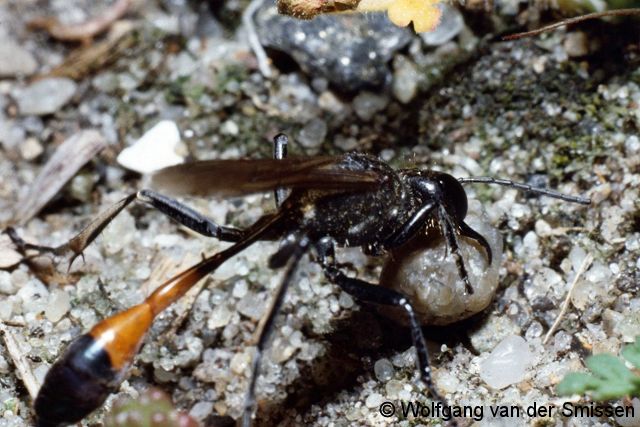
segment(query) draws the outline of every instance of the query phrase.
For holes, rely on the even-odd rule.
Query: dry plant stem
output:
[[[75,25],[66,25],[54,18],[46,17],[34,19],[28,23],[29,28],[34,29],[41,29],[47,31],[53,38],[64,41],[88,43],[92,38],[108,29],[111,25],[125,14],[133,4],[133,0],[117,0],[112,6],[108,8],[99,16],[93,18],[83,23]]]
[[[40,386],[26,358],[24,353],[20,350],[20,346],[17,338],[4,322],[0,322],[0,332],[2,332],[4,338],[4,342],[8,352],[11,357],[15,367],[19,374],[28,392],[32,399],[35,399]]]
[[[136,32],[133,25],[127,25],[125,21],[121,21],[113,26],[106,40],[76,49],[67,56],[62,64],[58,65],[46,74],[37,76],[36,78],[51,77],[67,77],[79,81],[88,75],[100,71],[114,62],[136,43]]]
[[[621,9],[592,13],[560,21],[550,25],[534,30],[515,34],[503,37],[504,41],[516,40],[517,39],[534,36],[550,31],[554,30],[563,26],[570,25],[592,19],[596,19],[606,17],[640,15],[640,8],[630,8],[628,9]]]
[[[83,166],[96,156],[107,145],[104,137],[98,132],[94,130],[82,130],[65,140],[56,150],[53,156],[49,159],[32,184],[28,192],[22,196],[18,202],[13,218],[15,224],[24,224],[41,210]]]
[[[270,61],[259,39],[253,20],[254,15],[258,9],[263,4],[263,0],[252,0],[251,2],[245,10],[242,16],[243,25],[245,28],[250,46],[256,57],[258,63],[258,67],[261,73],[265,78],[270,79],[273,75],[270,65]]]
[[[568,292],[559,314],[552,326],[547,333],[543,341],[543,344],[546,344],[550,338],[557,329],[561,321],[564,317],[568,309],[571,297],[576,285],[581,277],[589,267],[593,261],[593,257],[591,254],[587,254],[579,268],[571,284]]]

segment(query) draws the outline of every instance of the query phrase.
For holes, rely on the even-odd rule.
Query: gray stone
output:
[[[37,69],[38,63],[30,52],[15,42],[15,41],[5,37],[0,37],[0,77],[12,77],[24,75],[32,75]]]
[[[462,16],[458,9],[450,5],[444,4],[440,4],[439,7],[442,11],[441,23],[433,31],[421,33],[420,35],[426,45],[433,46],[439,46],[449,41],[459,34],[464,27],[464,21]]]
[[[309,21],[300,20],[278,15],[275,7],[270,4],[257,11],[256,24],[260,39],[265,46],[285,52],[293,57],[304,70],[314,76],[320,76],[346,90],[355,90],[367,87],[375,87],[383,84],[389,79],[389,70],[387,64],[394,53],[408,44],[412,37],[410,30],[393,25],[384,13],[330,15],[317,17]]]
[[[305,147],[311,148],[315,148],[321,145],[325,138],[328,130],[326,122],[319,118],[310,120],[298,133],[298,142]]]
[[[26,87],[19,90],[14,94],[19,110],[22,115],[45,115],[54,113],[67,103],[68,103],[75,93],[77,86],[73,80],[65,78],[48,78],[37,81]]]
[[[415,64],[409,59],[401,55],[397,55],[393,62],[394,71],[392,87],[393,95],[401,102],[405,104],[411,101],[416,95],[418,88],[419,72]]]
[[[354,98],[353,106],[357,116],[366,121],[368,121],[377,113],[383,110],[387,105],[389,100],[386,96],[367,91],[363,91]]]

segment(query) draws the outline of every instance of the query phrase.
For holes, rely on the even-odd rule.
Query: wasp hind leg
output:
[[[282,219],[282,215],[265,215],[249,228],[242,239],[226,249],[210,256],[166,281],[159,286],[141,303],[105,319],[95,325],[90,331],[74,340],[50,369],[45,378],[34,405],[39,427],[51,427],[78,422],[101,405],[107,397],[118,389],[155,318],[168,307],[182,297],[200,281],[229,259],[268,234]]]
[[[47,253],[60,256],[70,254],[69,269],[73,263],[104,229],[120,212],[134,201],[140,201],[148,204],[182,225],[204,236],[216,238],[223,241],[234,242],[240,241],[244,234],[243,230],[219,225],[212,220],[186,205],[171,198],[150,190],[141,190],[122,199],[97,216],[75,236],[62,245],[55,247],[40,246],[25,242],[18,235],[14,229],[8,227],[6,231],[18,249],[22,251],[25,257],[23,261],[28,261],[32,258]],[[35,250],[38,254],[27,256],[26,254],[27,250]]]
[[[310,243],[307,237],[295,234],[290,236],[281,247],[271,258],[269,264],[270,268],[278,268],[286,266],[286,270],[283,278],[276,290],[271,302],[265,314],[258,327],[256,347],[256,351],[251,366],[251,374],[248,387],[245,396],[245,404],[242,421],[242,427],[250,427],[256,402],[255,392],[257,380],[260,373],[262,355],[273,330],[275,318],[278,313],[286,295],[287,290],[292,282],[301,258],[307,253]]]

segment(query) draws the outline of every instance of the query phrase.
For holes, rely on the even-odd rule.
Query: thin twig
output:
[[[266,78],[270,79],[273,75],[270,65],[270,61],[259,39],[253,20],[254,15],[263,2],[263,0],[252,0],[251,2],[245,10],[242,16],[243,25],[246,31],[250,46],[256,57],[258,63],[258,67],[262,75]]]
[[[25,323],[21,321],[8,320],[4,320],[0,323],[2,323],[5,325],[15,327],[23,328],[27,325]]]
[[[579,268],[570,286],[569,290],[565,299],[562,306],[560,313],[547,333],[543,341],[543,344],[546,344],[558,327],[561,321],[567,312],[571,297],[574,290],[578,282],[581,277],[589,267],[593,261],[593,257],[591,254],[587,254]]]
[[[18,200],[13,218],[15,224],[24,224],[33,217],[58,194],[65,184],[75,176],[85,164],[92,160],[101,151],[108,145],[106,140],[100,132],[90,129],[78,131],[58,146],[55,152],[40,171],[29,187],[28,191]]]
[[[545,32],[551,31],[560,27],[573,24],[592,19],[615,16],[625,16],[640,15],[640,8],[629,8],[627,9],[620,9],[601,12],[597,12],[583,15],[577,17],[566,19],[544,27],[534,30],[510,35],[503,37],[503,41],[509,41],[532,36],[538,35]]]
[[[8,352],[31,398],[34,399],[37,395],[40,385],[33,372],[30,365],[25,356],[20,349],[20,346],[17,338],[4,322],[0,322],[0,332],[2,332],[4,337],[4,342]]]

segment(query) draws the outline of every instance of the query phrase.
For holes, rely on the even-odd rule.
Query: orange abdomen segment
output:
[[[117,314],[102,321],[93,327],[88,334],[94,338],[97,344],[98,342],[109,356],[112,368],[117,371],[119,371],[127,368],[136,354],[148,329],[149,329],[154,317],[152,311],[147,303],[142,303]]]

